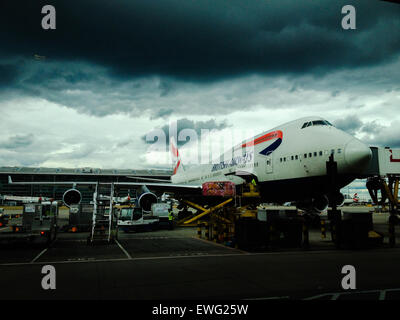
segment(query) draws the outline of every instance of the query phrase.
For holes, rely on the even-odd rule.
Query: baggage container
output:
[[[214,196],[227,197],[231,197],[235,195],[235,185],[233,182],[227,181],[215,181],[211,182],[206,182],[202,184],[202,192],[203,196]]]

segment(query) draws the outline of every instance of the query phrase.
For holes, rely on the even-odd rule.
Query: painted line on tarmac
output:
[[[251,254],[248,252],[240,249],[229,247],[227,246],[216,242],[204,239],[193,236],[192,239],[195,239],[201,241],[205,243],[210,244],[227,249],[240,252],[240,253],[245,254]]]
[[[5,266],[18,266],[31,265],[57,264],[72,264],[85,263],[106,262],[127,261],[131,261],[135,259],[120,258],[116,258],[114,259],[109,259],[89,260],[73,260],[55,261],[51,261],[23,263],[8,263],[0,264],[0,267]]]
[[[122,241],[129,240],[169,240],[184,239],[188,239],[188,237],[128,237],[122,236],[124,237],[119,236],[120,239],[118,240],[124,240]],[[58,238],[60,241],[65,242],[87,242],[87,240],[85,239],[76,239],[62,238]],[[1,228],[0,230],[1,232]]]
[[[23,262],[21,263],[8,263],[0,264],[0,266],[15,266],[22,265],[43,264],[60,264],[81,263],[85,263],[108,262],[134,261],[147,260],[154,260],[175,259],[198,258],[223,257],[247,257],[259,255],[261,254],[257,253],[250,253],[245,255],[238,253],[215,254],[211,254],[205,253],[206,254],[198,255],[200,254],[193,255],[155,256],[151,257],[121,258],[104,259],[92,260],[73,260],[55,261],[51,261],[28,263]],[[277,252],[275,253],[264,253],[267,255],[271,255],[282,254],[282,253]]]
[[[157,240],[174,239],[188,239],[188,237],[172,237],[166,236],[142,237],[138,237],[126,235],[121,236],[123,237],[120,236],[120,240]]]
[[[87,243],[87,239],[60,239],[61,242],[76,242],[83,243]]]
[[[234,253],[232,254],[223,254],[215,255],[217,254],[192,255],[170,256],[146,257],[132,258],[119,258],[109,259],[87,260],[72,260],[56,261],[30,262],[6,263],[0,264],[0,267],[16,266],[31,265],[40,264],[38,265],[47,264],[61,264],[84,263],[107,262],[135,261],[142,260],[154,260],[175,259],[196,258],[211,257],[215,257],[238,256],[244,256],[238,253]]]
[[[30,263],[31,264],[35,263],[48,249],[49,248],[46,248],[40,252]]]
[[[290,296],[277,296],[275,297],[269,297],[253,298],[247,298],[242,300],[245,300],[257,301],[270,300],[277,300],[290,299]]]
[[[215,254],[189,255],[161,256],[128,258],[123,258],[101,259],[96,260],[68,261],[51,261],[27,263],[26,262],[18,263],[8,263],[0,264],[0,266],[17,266],[22,265],[45,264],[60,264],[83,263],[113,262],[129,261],[152,260],[175,259],[199,258],[226,257],[248,257],[259,256],[282,255],[297,255],[324,254],[330,254],[335,253],[344,254],[342,253],[351,254],[355,253],[352,251],[346,252],[334,250],[319,250],[321,251],[295,252],[269,252],[255,253],[241,254],[237,253]],[[390,250],[384,250],[380,252],[387,252]]]
[[[47,252],[47,250],[53,246],[53,245],[57,240],[57,238],[55,239],[44,249],[29,263],[32,264],[36,263],[36,262],[43,254]]]
[[[116,243],[123,252],[127,257],[129,260],[132,260],[132,258],[129,253],[125,250],[119,242],[115,239],[115,241]]]
[[[317,300],[322,298],[331,297],[330,301],[331,300],[337,300],[341,297],[350,296],[354,296],[360,294],[376,294],[377,298],[373,300],[385,300],[386,298],[386,294],[389,292],[399,292],[400,288],[393,288],[391,289],[383,289],[369,290],[357,291],[345,292],[325,293],[314,296],[313,296],[301,299],[304,300]]]

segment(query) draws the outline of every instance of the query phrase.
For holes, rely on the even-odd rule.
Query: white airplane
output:
[[[152,191],[157,192],[172,192],[178,198],[201,196],[204,182],[233,182],[237,188],[249,181],[255,181],[259,189],[262,202],[280,202],[295,201],[299,207],[309,207],[320,212],[326,209],[330,201],[335,201],[337,205],[341,205],[345,199],[341,193],[331,194],[330,178],[327,174],[326,163],[330,155],[334,154],[334,159],[337,163],[337,186],[338,190],[349,184],[360,175],[371,159],[372,153],[369,147],[359,140],[343,131],[336,128],[327,121],[319,117],[307,117],[286,123],[242,142],[220,157],[218,163],[208,164],[202,164],[189,169],[185,170],[178,150],[172,140],[170,144],[172,153],[175,161],[174,172],[169,183],[165,182],[115,182],[114,186],[121,185],[130,186],[138,188],[138,201],[142,208],[147,209],[158,199]],[[9,183],[28,184],[62,184],[67,185],[96,184],[96,182],[13,182],[9,176]],[[81,201],[79,190],[69,189],[64,195],[64,202]]]
[[[344,195],[345,197],[343,204],[343,205],[347,205],[354,204],[358,203],[360,199],[358,195],[358,193],[355,193],[352,198],[349,194],[348,196],[348,194]]]
[[[218,164],[202,165],[187,172],[182,167],[178,150],[172,146],[172,151],[176,159],[176,165],[171,180],[174,184],[182,184],[199,185],[207,181],[231,181],[238,185],[242,184],[244,180],[255,179],[259,188],[263,202],[281,202],[294,201],[307,203],[311,202],[317,211],[323,211],[328,205],[328,198],[336,201],[337,205],[341,205],[345,197],[341,194],[330,195],[330,183],[326,168],[326,162],[331,154],[335,154],[333,159],[337,162],[338,174],[337,184],[339,189],[347,185],[360,175],[371,159],[372,153],[369,147],[359,140],[343,131],[336,128],[327,121],[319,117],[306,117],[281,125],[247,140],[232,148],[227,154],[234,154],[239,150],[243,154],[226,161],[227,155],[222,155]]]

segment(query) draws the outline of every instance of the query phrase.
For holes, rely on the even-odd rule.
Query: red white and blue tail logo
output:
[[[170,140],[170,147],[172,158],[174,165],[173,175],[175,175],[178,171],[179,168],[183,166],[181,166],[181,161],[178,149],[176,145],[175,141],[173,137],[171,137]]]

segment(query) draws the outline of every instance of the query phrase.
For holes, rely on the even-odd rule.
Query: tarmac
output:
[[[117,243],[88,246],[86,240],[88,233],[59,233],[56,240],[48,246],[44,243],[1,245],[0,250],[0,299],[119,299],[142,300],[228,300],[232,299],[257,300],[279,299],[283,300],[314,299],[396,300],[400,300],[400,278],[397,273],[400,262],[400,237],[395,248],[389,248],[387,238],[380,247],[361,250],[337,250],[331,240],[329,231],[326,239],[322,239],[319,229],[312,229],[310,233],[310,249],[288,248],[249,252],[233,248],[197,237],[197,228],[179,227],[172,230],[159,230],[150,232],[120,233]],[[344,290],[341,285],[344,275],[341,271],[344,265],[353,265],[356,271],[356,290]],[[41,285],[44,275],[41,268],[46,265],[54,266],[56,273],[56,290],[44,290]],[[375,228],[387,233],[387,214],[374,214]]]

